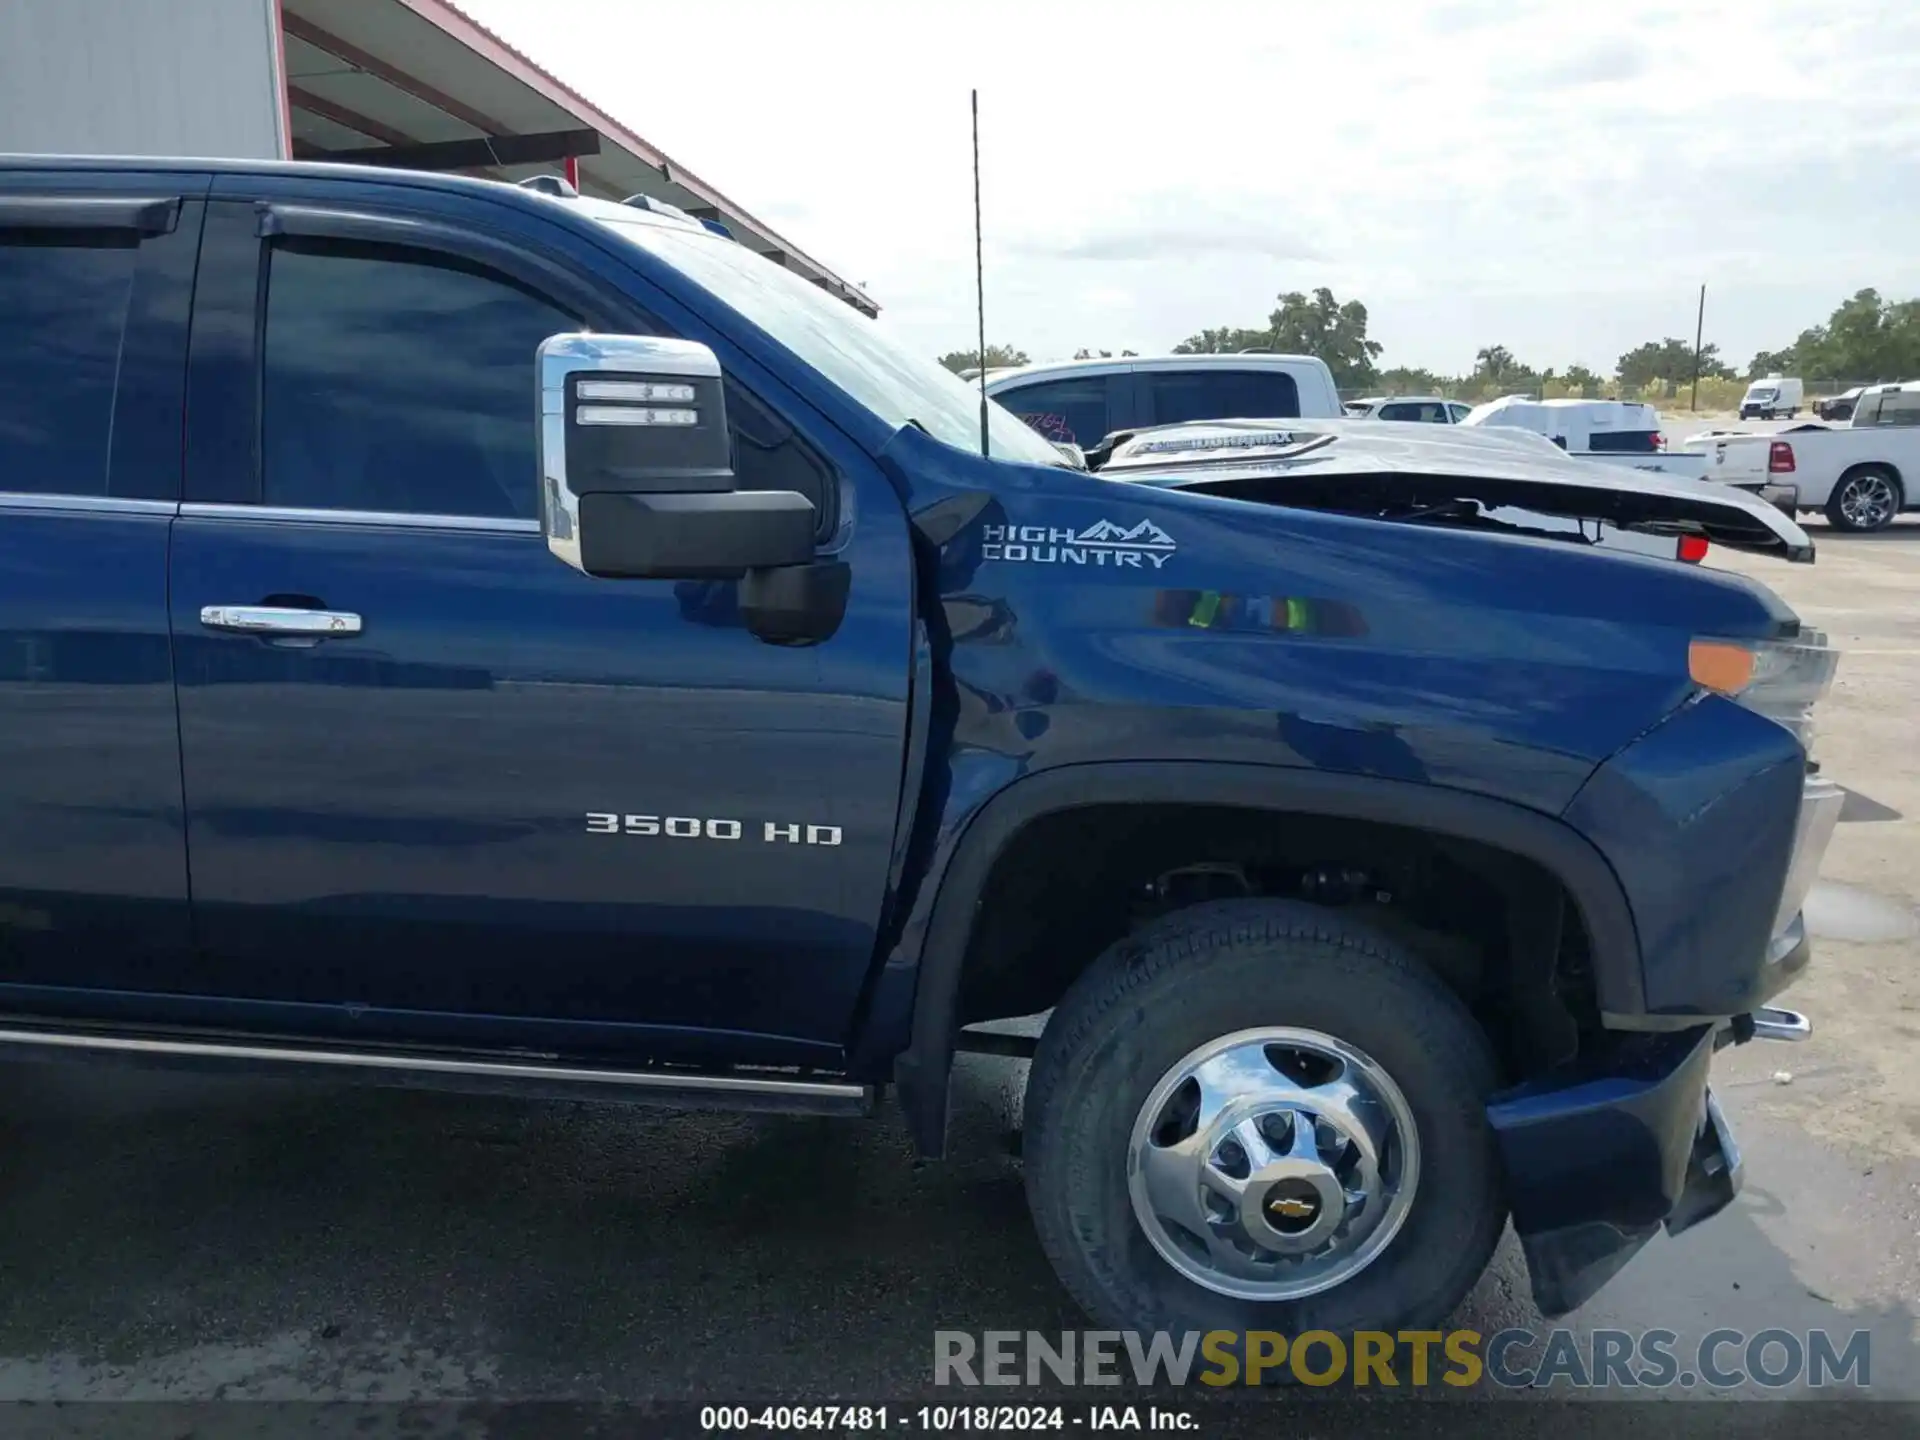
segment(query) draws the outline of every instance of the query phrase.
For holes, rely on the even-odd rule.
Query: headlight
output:
[[[1694,639],[1689,648],[1689,669],[1693,681],[1785,726],[1797,736],[1804,750],[1812,748],[1814,707],[1831,687],[1839,656],[1822,631],[1803,629],[1792,641]]]

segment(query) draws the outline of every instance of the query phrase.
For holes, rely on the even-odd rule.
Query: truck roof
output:
[[[1508,396],[1476,406],[1463,423],[1470,426],[1482,426],[1506,417],[1513,421],[1536,419],[1556,427],[1575,417],[1586,420],[1591,426],[1597,421],[1600,428],[1629,428],[1624,422],[1641,422],[1651,429],[1658,429],[1658,411],[1646,403],[1601,399],[1566,398],[1542,400]]]
[[[529,181],[514,182],[384,166],[317,161],[195,156],[146,156],[17,154],[0,152],[0,170],[66,172],[120,172],[177,175],[183,172],[227,174],[302,176],[459,193],[515,204],[515,197],[534,197],[529,203],[568,203],[570,199],[542,193],[533,186],[560,176],[534,176]],[[836,286],[821,286],[840,299],[861,302],[853,307],[869,314],[874,304],[862,291],[836,278]],[[590,205],[614,204],[594,197],[578,197]],[[824,274],[830,274],[809,258],[806,262]],[[654,201],[655,205],[677,210],[666,201]],[[694,223],[713,228],[690,216]]]
[[[667,202],[643,195],[619,203],[562,191],[569,189],[557,177],[543,176],[515,182],[385,167],[320,162],[159,157],[0,155],[0,170],[39,170],[51,172],[113,172],[179,176],[182,172],[309,177],[453,193],[536,210],[559,206],[596,218],[629,224],[652,223],[713,234],[717,242],[728,243],[730,236]]]
[[[28,155],[0,152],[0,168],[11,170],[86,171],[177,173],[184,171],[223,174],[286,175],[377,183],[402,183],[410,186],[495,196],[502,192],[535,193],[530,187],[516,183],[430,171],[418,171],[392,167],[312,161],[179,156]]]

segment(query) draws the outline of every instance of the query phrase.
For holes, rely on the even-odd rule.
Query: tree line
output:
[[[1463,399],[1482,399],[1504,394],[1672,399],[1695,380],[1694,346],[1675,336],[1645,341],[1618,356],[1609,376],[1577,363],[1560,370],[1526,364],[1503,344],[1479,348],[1472,370],[1459,376],[1417,367],[1378,365],[1384,346],[1368,337],[1369,310],[1360,300],[1339,301],[1330,289],[1324,288],[1280,293],[1264,327],[1226,326],[1201,330],[1172,348],[1177,355],[1261,351],[1315,355],[1327,363],[1341,392],[1435,393]],[[1920,299],[1889,302],[1867,287],[1841,303],[1824,323],[1807,328],[1786,348],[1758,352],[1746,368],[1747,379],[1773,374],[1798,375],[1812,384],[1852,384],[1920,378]],[[1703,398],[1723,403],[1739,380],[1714,343],[1703,344],[1698,359]],[[985,355],[988,367],[1029,364],[1028,355],[1012,346],[990,345]],[[957,372],[980,365],[978,351],[955,351],[939,358],[942,364]],[[1112,352],[1083,349],[1074,358],[1106,357]]]

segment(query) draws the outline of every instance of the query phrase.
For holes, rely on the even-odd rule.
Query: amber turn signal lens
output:
[[[1733,695],[1740,693],[1752,680],[1756,664],[1756,655],[1751,651],[1738,645],[1719,641],[1693,640],[1689,649],[1689,666],[1691,678],[1697,683],[1722,694]]]

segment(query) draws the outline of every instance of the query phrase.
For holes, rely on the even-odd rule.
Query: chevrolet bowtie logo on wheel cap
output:
[[[1317,1207],[1311,1201],[1293,1196],[1280,1196],[1268,1201],[1268,1211],[1279,1218],[1291,1220],[1307,1219],[1315,1214]]]

